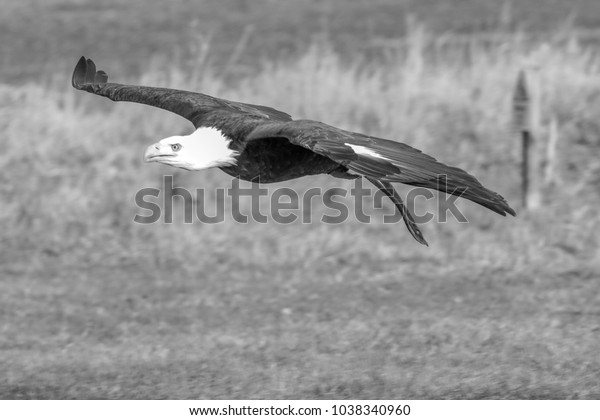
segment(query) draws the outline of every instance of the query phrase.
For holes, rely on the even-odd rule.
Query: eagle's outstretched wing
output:
[[[502,196],[482,186],[476,178],[459,168],[448,166],[414,148],[402,143],[338,129],[320,122],[305,120],[299,120],[281,123],[267,123],[259,125],[247,136],[247,142],[267,138],[284,138],[294,144],[299,145],[338,162],[349,170],[370,179],[379,180],[385,183],[398,182],[410,185],[435,189],[446,193],[463,197],[481,205],[503,216],[507,214],[515,215],[514,211]]]
[[[101,70],[97,70],[93,60],[81,57],[75,68],[72,78],[72,84],[74,88],[107,97],[114,101],[124,101],[141,103],[170,111],[190,120],[197,128],[201,126],[203,118],[206,114],[216,110],[227,111],[235,113],[244,113],[262,119],[273,121],[292,121],[290,115],[272,108],[259,105],[253,105],[225,100],[198,93],[173,89],[109,83],[107,73]]]

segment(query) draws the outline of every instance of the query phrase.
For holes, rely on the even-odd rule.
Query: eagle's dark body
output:
[[[308,175],[314,175],[333,172],[338,173],[346,170],[343,166],[327,157],[315,153],[303,147],[293,144],[281,137],[265,137],[259,141],[246,143],[245,139],[259,126],[264,123],[262,118],[248,118],[244,113],[224,115],[220,113],[209,113],[199,120],[200,125],[218,128],[223,134],[232,140],[230,148],[240,153],[236,165],[219,168],[233,177],[238,177],[243,180],[264,183],[271,183],[285,181]],[[287,114],[274,114],[269,120],[291,121]]]
[[[471,200],[501,215],[516,215],[503,197],[484,187],[471,175],[459,168],[448,166],[406,144],[339,129],[320,122],[307,120],[293,120],[287,113],[268,107],[225,100],[198,93],[171,89],[109,83],[105,72],[96,70],[95,63],[82,57],[76,67],[71,81],[75,88],[106,97],[114,101],[137,102],[161,108],[178,114],[191,121],[197,129],[214,128],[229,140],[228,149],[235,152],[235,164],[218,166],[229,175],[248,181],[266,183],[279,182],[308,175],[327,174],[342,178],[365,177],[391,199],[402,215],[409,231],[418,242],[427,244],[413,218],[391,183],[396,182],[434,189]]]
[[[345,171],[341,165],[330,159],[316,154],[279,138],[268,138],[258,142],[254,142],[242,150],[239,156],[237,165],[219,168],[233,177],[238,177],[243,180],[264,183],[271,183],[285,181],[309,175],[336,173],[340,171]],[[235,142],[232,147],[235,151]]]

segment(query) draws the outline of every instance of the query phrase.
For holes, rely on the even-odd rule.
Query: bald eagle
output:
[[[403,143],[343,130],[320,122],[309,120],[293,120],[289,114],[269,107],[225,100],[198,93],[173,89],[109,83],[107,73],[98,69],[92,60],[81,56],[72,76],[72,87],[117,101],[137,102],[170,111],[190,120],[196,129],[192,134],[165,138],[147,147],[143,156],[146,162],[157,162],[189,170],[198,170],[217,167],[230,175],[248,181],[266,183],[279,182],[308,175],[327,174],[340,178],[353,179],[363,176],[390,198],[400,213],[410,233],[419,243],[427,245],[422,233],[402,199],[390,183],[397,182],[413,186],[430,188],[466,198],[504,216],[515,213],[502,196],[482,186],[477,179],[463,170],[440,163],[434,158]],[[445,182],[439,182],[440,177],[445,177]]]

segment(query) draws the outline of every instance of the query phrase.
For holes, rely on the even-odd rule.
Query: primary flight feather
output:
[[[365,177],[389,197],[399,211],[411,235],[420,243],[428,245],[412,216],[391,183],[398,182],[414,186],[430,188],[466,198],[504,216],[515,213],[502,196],[482,186],[476,178],[461,169],[442,164],[432,157],[403,143],[342,130],[317,121],[305,120],[293,120],[289,114],[269,107],[225,100],[198,93],[172,89],[110,83],[105,72],[97,69],[92,60],[81,57],[72,76],[73,87],[118,101],[136,102],[171,111],[191,121],[196,129],[191,135],[168,137],[148,147],[144,155],[146,162],[157,162],[189,170],[198,170],[216,167],[233,176],[248,181],[266,183],[283,181],[307,175],[326,174],[341,178]]]

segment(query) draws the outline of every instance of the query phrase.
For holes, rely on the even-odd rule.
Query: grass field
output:
[[[593,44],[579,42],[575,34],[550,32],[547,43],[508,36],[500,45],[474,40],[465,46],[449,41],[434,3],[430,2],[432,33],[415,22],[397,48],[381,52],[379,62],[363,50],[352,59],[339,39],[313,40],[305,29],[293,55],[277,60],[278,45],[265,43],[264,57],[271,57],[251,71],[231,52],[240,41],[205,40],[202,28],[191,29],[192,40],[173,48],[174,27],[148,8],[104,8],[87,1],[31,2],[29,10],[9,1],[5,6],[19,17],[10,25],[11,42],[1,44],[10,58],[0,66],[11,82],[0,86],[0,398],[335,398],[600,398],[600,214],[600,58]],[[175,174],[178,185],[205,189],[230,186],[230,178],[217,170],[194,173],[141,163],[143,148],[158,139],[192,129],[182,118],[134,104],[115,104],[70,88],[70,71],[82,53],[93,57],[113,80],[190,89],[240,101],[272,105],[301,118],[318,119],[343,128],[405,141],[451,164],[460,165],[507,198],[518,212],[518,218],[502,218],[466,201],[459,206],[471,223],[428,223],[423,229],[431,247],[417,245],[402,225],[362,224],[352,220],[342,225],[251,223],[243,226],[231,220],[216,225],[134,224],[134,193],[145,186],[160,187],[162,174]],[[536,68],[542,82],[544,134],[554,117],[559,128],[557,183],[544,189],[544,206],[531,212],[519,208],[518,140],[511,134],[510,99],[518,70]],[[50,47],[16,43],[40,31],[24,24],[34,6],[51,8],[47,20]],[[277,35],[284,27],[264,29],[260,12],[251,5],[246,13],[219,13],[211,1],[203,3],[207,14],[251,24]],[[142,21],[165,25],[164,37],[153,34],[140,39],[140,21],[124,30],[133,10],[144,10]],[[315,185],[349,187],[351,183],[322,176],[280,184],[302,191]],[[80,31],[90,14],[102,17],[89,22],[89,36],[69,36],[59,17]],[[584,25],[594,28],[594,2],[580,2]],[[345,22],[364,15],[365,3],[351,2]],[[304,15],[318,14],[307,0],[297,13],[317,29],[322,28]],[[114,24],[102,46],[98,29],[109,20]],[[290,17],[275,5],[268,16]],[[326,209],[318,204],[312,209],[317,219]],[[172,16],[185,15],[185,9],[172,6]],[[566,3],[553,2],[557,15]],[[41,61],[35,51],[44,51],[48,60]],[[383,1],[374,18],[387,9]]]
[[[294,60],[316,40],[329,39],[337,52],[354,62],[360,57],[386,57],[379,41],[403,37],[409,29],[411,18],[424,23],[435,34],[481,34],[519,30],[538,35],[538,40],[547,41],[547,33],[557,34],[576,26],[580,30],[597,31],[600,24],[600,3],[595,0],[377,0],[172,0],[167,3],[159,0],[105,0],[98,2],[87,0],[1,0],[0,39],[10,41],[0,43],[0,79],[7,83],[21,83],[32,80],[60,79],[72,70],[72,57],[87,55],[101,62],[109,62],[118,74],[140,75],[150,63],[175,63],[179,67],[193,65],[206,47],[210,52],[210,61],[237,74],[257,69],[264,60]],[[596,31],[592,43],[599,39]]]

